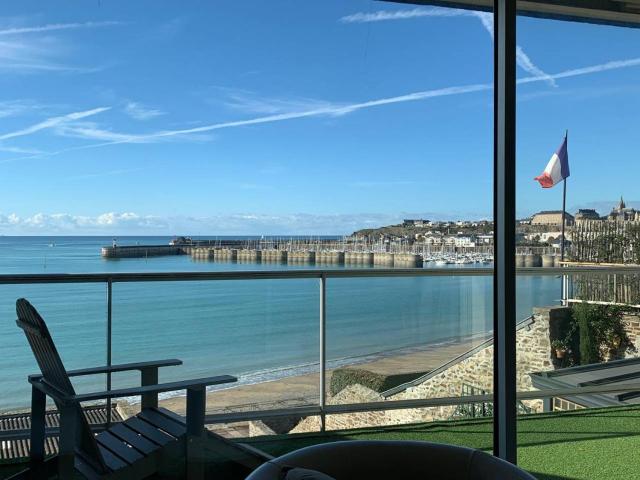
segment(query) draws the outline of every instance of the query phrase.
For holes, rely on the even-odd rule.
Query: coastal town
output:
[[[350,238],[373,243],[385,243],[394,245],[405,244],[431,247],[432,249],[473,248],[493,246],[493,222],[489,220],[468,220],[442,221],[423,219],[406,219],[400,224],[370,229],[357,230]],[[530,217],[518,220],[516,230],[517,245],[524,247],[548,247],[560,250],[561,245],[563,216],[561,210],[538,211]],[[566,245],[571,246],[575,226],[587,222],[629,222],[640,221],[640,210],[627,206],[622,196],[620,200],[609,213],[602,215],[594,209],[580,209],[573,214],[565,211]]]

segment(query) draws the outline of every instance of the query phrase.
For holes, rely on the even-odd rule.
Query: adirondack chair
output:
[[[90,479],[99,478],[142,478],[155,473],[160,462],[175,455],[186,459],[186,476],[190,479],[202,476],[203,463],[197,449],[205,434],[204,422],[205,416],[206,386],[234,382],[237,378],[227,375],[158,384],[158,367],[181,365],[181,360],[167,360],[107,366],[69,371],[65,369],[45,322],[33,306],[26,299],[18,299],[16,305],[18,326],[23,329],[42,373],[28,377],[32,387],[30,458],[32,472],[44,473],[56,468],[60,479],[74,478],[78,474]],[[96,435],[91,429],[83,413],[82,402],[141,395],[141,413],[121,423],[117,423]],[[141,373],[141,386],[86,394],[76,394],[69,377],[137,370]],[[52,398],[60,413],[59,454],[53,461],[45,462],[44,455],[46,395]],[[168,410],[158,407],[158,393],[187,389],[187,406],[186,419]],[[47,478],[32,473],[32,478]]]

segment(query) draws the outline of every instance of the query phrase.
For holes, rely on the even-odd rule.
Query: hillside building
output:
[[[620,201],[617,206],[614,207],[610,213],[607,218],[613,221],[633,221],[640,220],[640,211],[633,208],[628,208],[622,197],[621,197]]]
[[[597,211],[594,209],[579,209],[575,216],[575,220],[577,221],[590,220],[601,220],[601,218]]]
[[[562,210],[554,210],[552,211],[542,211],[537,213],[533,215],[531,221],[531,225],[550,226],[562,226]],[[565,222],[566,226],[572,226],[575,222],[575,218],[570,214],[565,211]]]

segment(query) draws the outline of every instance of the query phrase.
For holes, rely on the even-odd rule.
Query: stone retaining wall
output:
[[[427,376],[423,382],[392,395],[386,397],[362,385],[351,385],[327,400],[327,404],[342,404],[445,397],[461,397],[464,384],[490,393],[493,388],[493,345],[490,344],[431,377]],[[570,307],[539,307],[534,309],[532,320],[529,324],[518,329],[516,333],[517,368],[516,373],[517,391],[534,390],[529,373],[555,369],[558,363],[551,349],[551,339],[559,337],[570,315]],[[332,430],[444,420],[451,418],[457,406],[442,406],[417,409],[396,410],[330,415],[326,419],[326,429]],[[640,315],[627,315],[625,319],[630,340],[640,347]],[[319,417],[309,417],[302,420],[291,432],[293,433],[318,431],[320,426]],[[542,400],[531,400],[524,403],[534,412],[542,412]]]

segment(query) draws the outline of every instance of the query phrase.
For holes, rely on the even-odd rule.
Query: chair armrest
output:
[[[217,376],[173,382],[137,387],[128,388],[83,394],[67,397],[68,401],[80,402],[133,396],[137,396],[149,393],[158,393],[188,389],[201,388],[211,385],[215,385],[236,382],[238,378],[228,375]]]
[[[135,370],[142,370],[148,368],[155,368],[182,365],[182,361],[178,359],[167,359],[163,360],[130,363],[107,366],[94,367],[83,369],[70,370],[67,373],[69,377],[110,373]],[[39,380],[44,376],[41,374],[35,374],[33,375],[29,375],[29,381],[35,380]]]
[[[66,394],[47,382],[44,378],[32,378],[30,375],[29,381],[33,387],[48,396],[55,400],[63,403],[68,401],[71,397]]]

